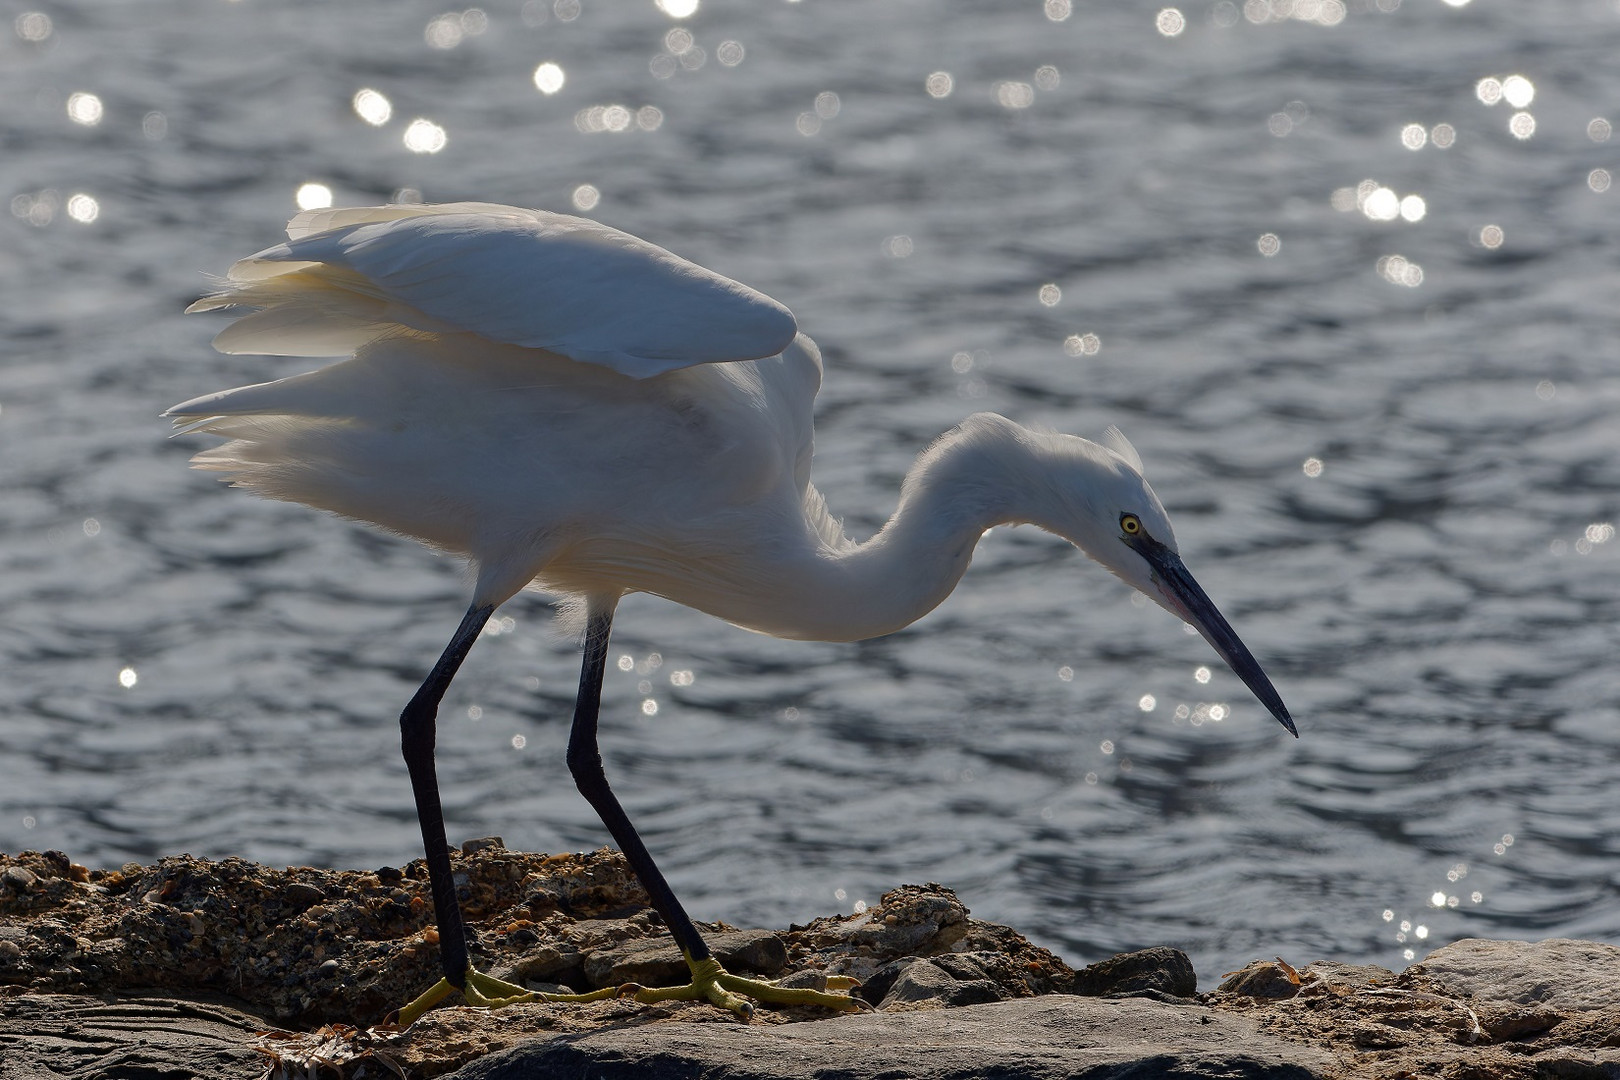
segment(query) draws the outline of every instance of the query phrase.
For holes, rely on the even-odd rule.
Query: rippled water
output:
[[[882,523],[912,455],[968,411],[985,408],[1079,434],[1121,424],[1177,523],[1184,556],[1272,673],[1304,735],[1290,740],[1200,641],[1045,533],[997,529],[952,600],[904,634],[853,646],[774,642],[645,597],[621,605],[603,720],[609,775],[697,916],[776,925],[857,904],[906,879],[951,883],[979,916],[1013,923],[1076,961],[1159,942],[1188,948],[1205,982],[1257,955],[1398,963],[1462,935],[1620,937],[1620,541],[1620,313],[1615,236],[1620,88],[1620,9],[1610,0],[1196,3],[1164,15],[1159,4],[718,2],[678,20],[650,3],[507,3],[467,13],[385,2],[271,4],[253,0],[22,8],[0,47],[0,176],[13,213],[0,222],[0,850],[55,847],[98,865],[180,852],[338,865],[400,864],[419,853],[394,716],[461,616],[467,584],[451,561],[300,507],[256,501],[184,466],[203,439],[168,440],[160,410],[195,394],[289,373],[308,362],[212,354],[218,320],[179,314],[231,260],[272,242],[299,198],[375,204],[401,191],[590,212],[779,297],[826,350],[816,479],[857,536]],[[561,763],[577,660],[540,598],[524,597],[476,650],[445,703],[439,750],[450,832],[547,851],[606,842]]]

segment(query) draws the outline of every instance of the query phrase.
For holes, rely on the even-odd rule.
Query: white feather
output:
[[[1139,474],[1144,473],[1142,460],[1134,447],[1118,427],[1111,425],[1105,429],[1100,440],[1101,444],[1116,454]]]
[[[623,232],[577,217],[487,204],[446,204],[310,211],[295,217],[287,229],[292,239],[237,262],[230,270],[225,291],[196,302],[194,312],[239,305],[263,309],[223,332],[215,342],[222,351],[299,355],[342,355],[397,328],[433,333],[470,332],[494,342],[544,350],[641,378],[697,364],[759,359],[778,354],[793,340],[797,325],[787,308],[758,292]]]

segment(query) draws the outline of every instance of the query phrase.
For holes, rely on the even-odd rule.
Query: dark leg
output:
[[[470,608],[447,649],[401,716],[402,740],[422,827],[439,932],[444,979],[399,1011],[399,1022],[406,1026],[458,988],[470,1004],[496,1007],[520,1001],[589,1002],[631,991],[640,1002],[706,999],[745,1018],[754,1008],[742,995],[781,1004],[812,1005],[844,1010],[861,1006],[847,994],[799,988],[789,989],[728,974],[715,960],[659,870],[607,783],[597,743],[597,723],[612,615],[611,610],[591,614],[588,621],[581,680],[566,761],[578,787],[610,831],[687,960],[694,979],[688,986],[675,988],[606,988],[584,994],[537,993],[470,969],[461,913],[456,901],[433,762],[434,726],[439,701],[494,608]],[[827,991],[847,991],[857,984],[854,979],[833,976],[827,978]]]
[[[430,877],[444,978],[457,989],[463,987],[469,965],[463,920],[456,897],[434,762],[436,712],[445,692],[494,609],[488,605],[469,609],[444,653],[401,714],[402,749],[412,783]]]
[[[690,961],[700,962],[710,958],[709,950],[674,894],[608,784],[597,744],[598,715],[613,612],[591,613],[587,626],[581,677],[566,761],[579,789],[606,826],[677,943]]]

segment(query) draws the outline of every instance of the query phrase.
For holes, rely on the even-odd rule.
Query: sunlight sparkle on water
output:
[[[1160,11],[1156,17],[1155,24],[1158,31],[1161,35],[1168,37],[1177,37],[1185,30],[1186,20],[1181,11],[1175,8],[1167,8]]]
[[[296,203],[300,210],[322,209],[332,206],[334,199],[333,191],[327,185],[309,181],[298,188],[295,197]]]
[[[41,12],[27,12],[17,16],[14,23],[14,29],[17,36],[25,41],[40,42],[50,37],[53,27],[49,16]]]
[[[1004,81],[996,84],[994,90],[997,103],[1008,109],[1022,109],[1030,107],[1034,103],[1035,95],[1033,86],[1028,83],[1013,81]]]
[[[1316,478],[1322,475],[1324,467],[1323,462],[1319,459],[1312,457],[1305,460],[1302,467],[1303,474],[1309,478]]]
[[[540,92],[549,96],[562,89],[566,77],[563,69],[556,63],[548,61],[538,65],[533,74],[533,83]]]
[[[1404,126],[1400,133],[1400,139],[1404,147],[1414,151],[1422,149],[1428,141],[1428,132],[1424,125],[1413,123]]]
[[[1198,666],[1194,672],[1194,680],[1200,684],[1206,684],[1210,681],[1211,675],[1211,669],[1206,666]]]
[[[1071,357],[1089,356],[1096,355],[1100,350],[1100,338],[1093,332],[1083,334],[1071,334],[1064,340],[1064,352]]]
[[[1392,284],[1415,288],[1422,284],[1425,276],[1421,266],[1398,254],[1382,256],[1377,262],[1376,269],[1379,275]]]
[[[1157,702],[1153,694],[1144,694],[1139,700],[1137,704],[1139,709],[1144,712],[1151,712],[1155,709]]]
[[[70,195],[65,205],[66,214],[73,220],[82,224],[89,224],[93,222],[99,217],[100,211],[99,203],[94,197],[84,193],[77,193]]]
[[[1038,90],[1049,92],[1055,90],[1059,86],[1061,77],[1058,69],[1051,65],[1044,65],[1035,70],[1034,81]]]
[[[1252,24],[1260,25],[1291,20],[1313,23],[1324,26],[1336,26],[1343,22],[1347,13],[1346,5],[1341,0],[1246,0],[1242,9],[1244,17]]]
[[[937,71],[930,74],[925,81],[925,90],[932,97],[938,99],[948,97],[954,88],[953,78],[948,72]]]
[[[716,48],[715,55],[718,62],[725,67],[735,67],[744,61],[746,53],[744,46],[735,40],[725,40]]]
[[[594,185],[584,184],[574,188],[571,199],[573,206],[577,209],[584,211],[593,210],[600,202],[600,192]]]
[[[1050,307],[1056,306],[1061,300],[1062,295],[1061,290],[1056,284],[1048,283],[1042,285],[1038,291],[1038,300],[1043,306]]]
[[[443,127],[427,119],[419,118],[412,121],[404,133],[403,142],[406,148],[414,153],[427,154],[435,154],[443,150],[447,143],[447,133]]]
[[[1059,22],[1067,20],[1072,13],[1072,0],[1044,0],[1044,13],[1050,21]]]
[[[695,14],[699,7],[699,0],[656,0],[657,7],[670,17],[680,19],[687,18]]]
[[[465,37],[483,34],[488,28],[488,18],[484,11],[478,8],[471,8],[461,12],[446,13],[430,21],[424,31],[424,38],[431,47],[443,50],[453,49],[460,45]]]
[[[1531,81],[1521,75],[1511,75],[1501,82],[1501,96],[1513,109],[1524,109],[1533,101],[1535,94],[1535,89]]]
[[[1536,128],[1536,122],[1534,116],[1528,112],[1518,112],[1511,117],[1509,123],[1509,130],[1517,138],[1521,140],[1529,139],[1534,135]]]
[[[131,667],[125,667],[118,672],[117,680],[120,686],[127,689],[135,687],[138,682],[138,676],[136,671]]]
[[[1493,106],[1501,100],[1503,92],[1502,82],[1494,77],[1486,77],[1477,82],[1475,91],[1477,99],[1487,106]]]
[[[374,126],[382,126],[392,117],[392,106],[388,99],[380,92],[370,88],[364,88],[356,92],[352,100],[352,106],[357,115],[366,122]]]
[[[1426,214],[1426,201],[1420,196],[1414,194],[1403,197],[1400,201],[1399,210],[1401,218],[1406,221],[1414,223],[1423,219]]]
[[[1454,127],[1447,123],[1441,123],[1434,126],[1430,132],[1430,138],[1434,146],[1442,150],[1450,148],[1455,143],[1456,131]]]
[[[94,126],[99,124],[105,114],[102,100],[95,94],[81,91],[69,95],[66,106],[67,114],[72,121],[83,126]]]
[[[1489,249],[1494,249],[1500,247],[1506,238],[1501,226],[1490,224],[1481,228],[1478,235],[1479,244]]]
[[[1257,242],[1257,249],[1262,256],[1269,258],[1275,256],[1280,250],[1280,239],[1273,233],[1265,233],[1260,236]]]
[[[1608,170],[1601,168],[1596,168],[1589,173],[1587,179],[1587,186],[1594,192],[1599,193],[1606,192],[1611,185],[1612,177]]]
[[[1377,186],[1360,199],[1360,207],[1364,215],[1374,221],[1393,221],[1401,215],[1401,200],[1393,190],[1387,187]]]
[[[1598,117],[1591,120],[1588,124],[1586,130],[1588,136],[1592,141],[1599,142],[1607,141],[1612,133],[1612,125],[1606,118]]]

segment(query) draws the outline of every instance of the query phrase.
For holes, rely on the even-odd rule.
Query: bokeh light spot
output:
[[[356,92],[352,100],[352,106],[356,114],[367,123],[376,126],[382,126],[392,117],[392,106],[389,100],[380,92],[370,88],[364,88]]]
[[[99,218],[100,210],[99,203],[93,196],[83,193],[75,193],[68,198],[64,207],[69,218],[81,224],[90,224]]]
[[[419,118],[412,121],[404,133],[403,142],[406,148],[414,153],[433,154],[440,152],[447,144],[447,133],[443,127],[427,119]]]
[[[94,126],[99,124],[104,114],[104,107],[101,99],[96,94],[80,91],[69,95],[66,106],[68,116],[75,123],[85,126]]]
[[[1168,37],[1177,37],[1186,29],[1186,20],[1183,14],[1176,8],[1165,8],[1158,13],[1155,20],[1155,27],[1161,35]]]
[[[47,14],[40,12],[27,12],[17,16],[14,22],[15,33],[22,40],[35,43],[43,41],[50,37],[53,30],[52,20]]]
[[[561,66],[553,62],[547,61],[538,65],[533,74],[533,81],[536,88],[542,93],[549,96],[561,90],[567,78]]]
[[[1531,81],[1521,75],[1511,75],[1501,82],[1501,96],[1515,109],[1524,109],[1533,101],[1535,94],[1535,89]]]
[[[295,202],[300,210],[308,210],[326,208],[332,206],[335,197],[329,186],[316,182],[307,182],[298,188],[295,195]]]

